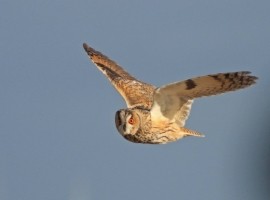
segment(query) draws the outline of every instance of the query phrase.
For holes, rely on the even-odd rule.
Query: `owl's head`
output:
[[[115,115],[115,122],[117,129],[121,135],[125,137],[129,135],[133,135],[137,133],[137,132],[140,127],[141,122],[139,114],[134,110],[126,109],[120,109],[122,110],[118,110]]]

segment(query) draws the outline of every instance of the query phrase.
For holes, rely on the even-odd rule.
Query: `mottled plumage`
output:
[[[197,132],[184,127],[186,121],[189,115],[191,108],[194,99],[199,97],[215,95],[244,88],[255,84],[257,77],[250,75],[250,72],[245,71],[207,75],[169,84],[158,88],[150,84],[138,80],[131,75],[115,62],[111,60],[106,56],[90,47],[84,43],[83,46],[88,55],[91,60],[108,79],[124,99],[127,105],[127,109],[122,109],[116,112],[115,119],[116,128],[123,137],[132,142],[139,143],[162,144],[178,140],[186,136],[190,136],[203,137],[203,135]]]

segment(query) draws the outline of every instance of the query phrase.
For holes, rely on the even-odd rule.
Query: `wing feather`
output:
[[[221,73],[198,77],[179,82],[173,83],[162,87],[158,89],[158,92],[162,92],[163,94],[180,96],[188,98],[199,98],[199,97],[215,95],[244,88],[253,85],[258,78],[250,75],[250,72],[246,71],[240,71],[242,72]]]
[[[114,61],[110,59],[106,56],[84,43],[83,46],[90,59],[97,67],[109,80],[115,88],[121,95],[124,99],[128,107],[140,106],[146,109],[150,109],[152,105],[153,94],[155,87],[149,84],[140,81],[133,77]]]
[[[199,98],[199,97],[215,95],[248,87],[255,84],[257,77],[250,75],[250,72],[242,71],[243,72],[222,73],[204,76],[188,79],[187,80],[166,85],[155,90],[153,106],[151,110],[151,116],[154,120],[156,115],[157,119],[161,117],[177,122],[180,126],[184,126],[186,119],[188,118],[192,103],[194,98]]]

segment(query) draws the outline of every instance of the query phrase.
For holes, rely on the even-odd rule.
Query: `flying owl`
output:
[[[190,112],[192,104],[194,99],[199,97],[215,95],[248,87],[255,84],[257,77],[250,75],[250,72],[246,71],[213,74],[189,79],[182,81],[173,83],[160,87],[156,87],[150,84],[138,80],[132,76],[114,61],[84,43],[83,46],[90,59],[104,75],[108,78],[111,83],[124,99],[128,108],[118,110],[115,115],[115,124],[118,131],[125,139],[135,143],[162,144],[175,141],[187,136],[204,137],[201,133],[184,127]]]

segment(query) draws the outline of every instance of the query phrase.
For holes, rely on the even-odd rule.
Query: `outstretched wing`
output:
[[[132,76],[127,72],[120,66],[115,62],[104,55],[100,52],[96,51],[85,43],[84,42],[83,46],[88,55],[91,60],[97,67],[109,80],[115,88],[121,95],[124,99],[128,107],[133,107],[138,106],[142,107],[146,109],[150,109],[152,105],[153,94],[155,87],[149,84],[139,81]]]
[[[242,71],[243,72],[222,73],[210,75],[189,79],[187,80],[166,85],[155,90],[154,97],[154,101],[153,106],[151,110],[151,119],[165,118],[176,121],[180,126],[184,126],[185,121],[188,117],[193,99],[205,96],[215,95],[248,87],[255,84],[257,77],[250,75],[250,72]]]

